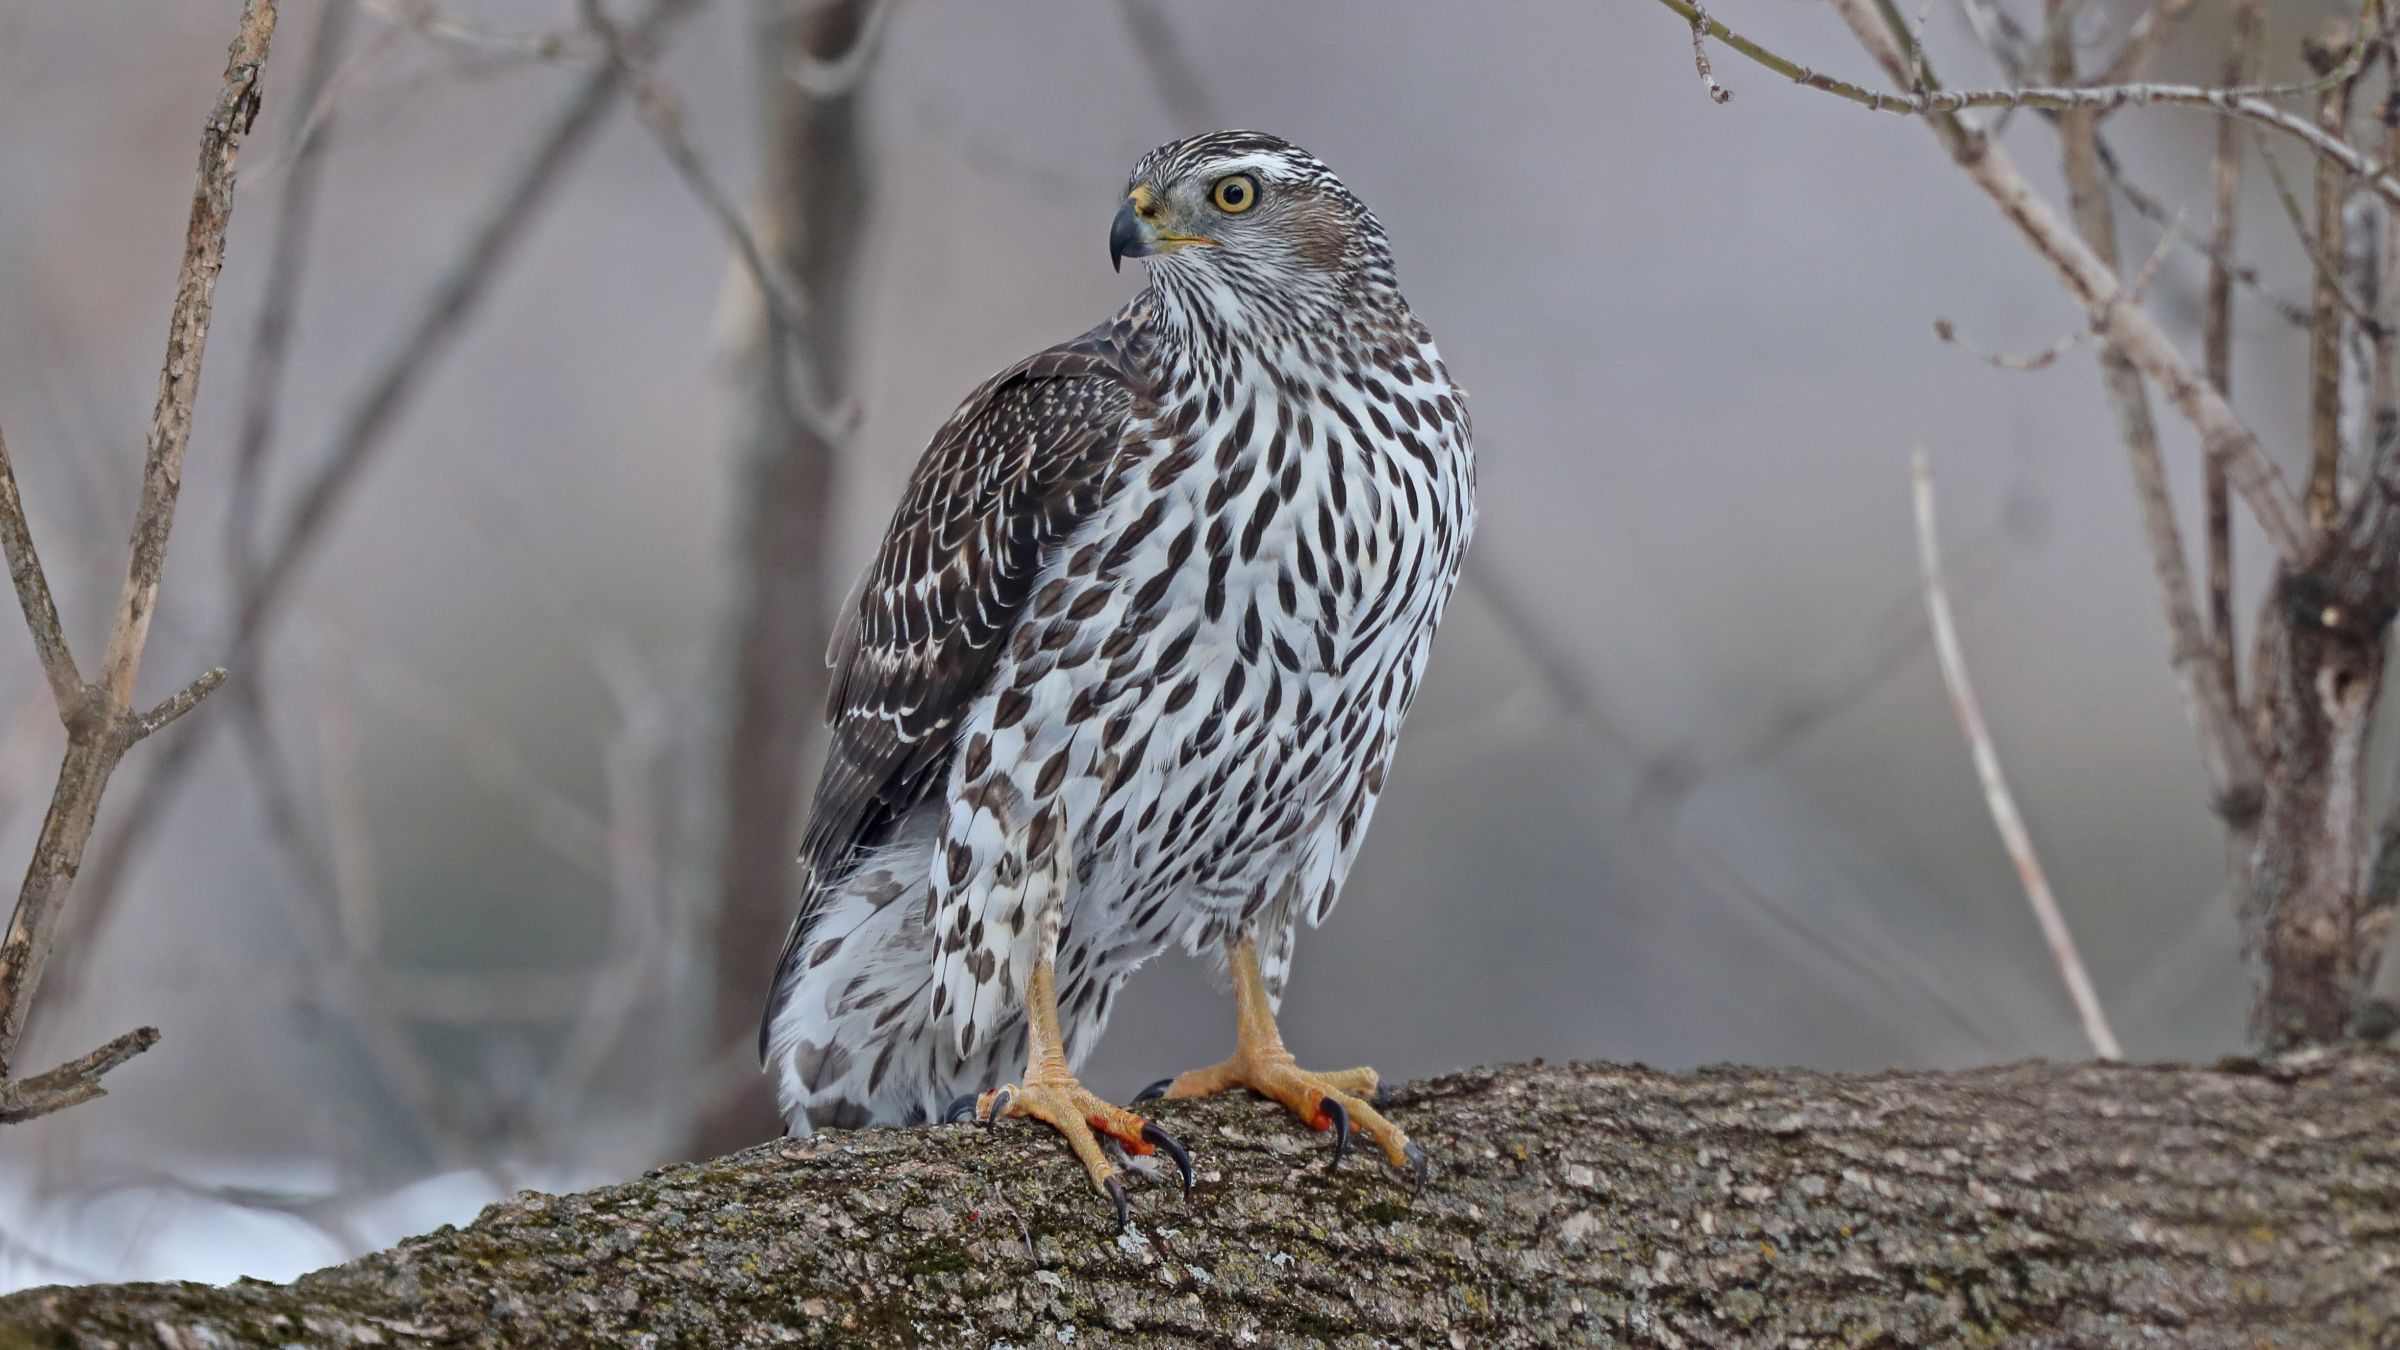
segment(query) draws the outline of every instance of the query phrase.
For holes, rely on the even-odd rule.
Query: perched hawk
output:
[[[1110,232],[1111,259],[1146,258],[1150,284],[1103,325],[1015,364],[975,391],[932,439],[829,653],[831,745],[803,843],[802,899],[762,1023],[762,1049],[791,1129],[929,1121],[962,1093],[958,1114],[1038,1117],[1062,1133],[1123,1217],[1124,1189],[1095,1132],[1138,1154],[1184,1151],[1158,1127],[1085,1091],[1073,1077],[1131,972],[1170,944],[1227,961],[1238,1008],[1234,1055],[1145,1092],[1179,1098],[1247,1086],[1335,1135],[1337,1158],[1354,1129],[1423,1179],[1424,1157],[1371,1103],[1375,1071],[1305,1072],[1283,1047],[1274,1019],[1301,916],[1319,923],[1333,907],[1369,822],[1473,526],[1473,466],[1464,398],[1399,290],[1385,233],[1372,213],[1316,158],[1272,135],[1232,130],[1171,143],[1141,158]]]

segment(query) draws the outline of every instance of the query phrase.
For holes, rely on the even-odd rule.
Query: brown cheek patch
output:
[[[1321,270],[1335,270],[1346,261],[1354,226],[1339,212],[1319,206],[1295,212],[1289,219],[1288,228],[1296,256],[1306,265]]]

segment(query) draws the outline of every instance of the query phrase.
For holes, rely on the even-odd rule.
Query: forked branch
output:
[[[235,164],[260,106],[260,82],[277,16],[274,0],[248,0],[230,51],[222,89],[202,131],[198,174],[147,447],[127,574],[98,676],[86,687],[70,653],[6,455],[0,446],[0,543],[68,734],[68,744],[48,811],[0,950],[0,1123],[25,1120],[101,1095],[100,1077],[156,1041],[155,1029],[141,1028],[57,1069],[13,1082],[6,1077],[112,771],[130,745],[190,710],[225,678],[222,670],[210,671],[155,708],[136,710],[133,692],[164,568],[234,197]]]
[[[2290,85],[2231,88],[2162,83],[2128,83],[2086,86],[2027,86],[1978,90],[1946,90],[1921,79],[1919,57],[1905,56],[1895,76],[1907,93],[1884,92],[1826,75],[1781,56],[1728,28],[1690,0],[1659,0],[1697,29],[1779,75],[1874,111],[1939,119],[1978,109],[2110,112],[2127,107],[2172,107],[2208,111],[2257,124],[2301,142],[2315,154],[2358,178],[2384,199],[2400,206],[2400,183],[2378,159],[2308,119],[2277,107],[2271,99],[2323,92],[2357,78],[2372,48],[2362,37],[2339,67],[2315,79]],[[1860,10],[1882,28],[1884,45],[1891,45],[1888,26],[1860,0]]]

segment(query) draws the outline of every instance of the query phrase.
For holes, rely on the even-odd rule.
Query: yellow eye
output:
[[[1240,214],[1255,206],[1259,193],[1256,181],[1247,174],[1233,174],[1218,180],[1212,189],[1211,198],[1217,208],[1227,214]]]

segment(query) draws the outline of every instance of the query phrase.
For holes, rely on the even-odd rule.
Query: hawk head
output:
[[[1235,300],[1290,299],[1297,294],[1344,288],[1370,271],[1389,271],[1389,253],[1378,220],[1326,165],[1289,141],[1257,131],[1223,131],[1172,142],[1144,155],[1134,168],[1110,233],[1112,266],[1128,256],[1150,259],[1160,279],[1194,282]]]

